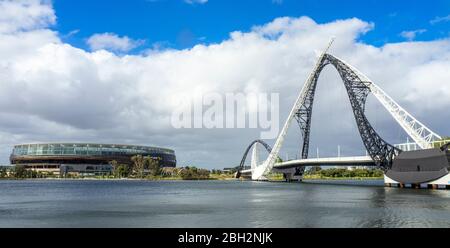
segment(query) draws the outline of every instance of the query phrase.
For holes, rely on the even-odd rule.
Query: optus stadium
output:
[[[161,167],[176,167],[176,156],[173,150],[159,147],[130,145],[106,144],[74,143],[44,143],[40,144],[23,144],[14,146],[10,159],[11,164],[16,165],[22,165],[29,169],[62,174],[70,172],[74,172],[88,174],[106,174],[112,171],[111,161],[116,161],[121,164],[132,164],[131,158],[136,155],[149,156],[159,161]]]

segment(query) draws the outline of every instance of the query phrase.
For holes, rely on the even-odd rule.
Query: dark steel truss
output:
[[[371,125],[365,115],[365,105],[367,97],[370,92],[369,88],[352,69],[338,59],[331,55],[325,54],[318,69],[313,76],[311,85],[307,92],[304,102],[296,113],[296,118],[301,130],[303,138],[302,153],[302,159],[308,158],[311,122],[312,112],[315,92],[319,76],[324,67],[331,63],[336,68],[346,88],[360,135],[369,155],[373,159],[377,166],[387,169],[391,167],[393,158],[401,152],[401,150],[389,144],[381,138]],[[303,171],[305,168],[299,168],[299,171]]]
[[[306,96],[303,104],[301,105],[296,113],[296,118],[298,123],[300,127],[303,138],[303,143],[301,155],[302,159],[308,158],[309,147],[310,131],[312,112],[314,97],[318,79],[322,70],[329,63],[323,63],[323,59],[317,71],[314,73],[310,87],[307,90]]]

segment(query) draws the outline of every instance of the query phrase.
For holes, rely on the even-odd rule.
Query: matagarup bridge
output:
[[[327,53],[333,41],[331,40],[324,52],[320,55],[316,64],[303,86],[275,143],[272,148],[260,139],[252,142],[245,152],[237,173],[237,177],[243,176],[256,180],[266,180],[266,175],[272,171],[282,172],[287,180],[301,180],[306,166],[317,165],[355,165],[376,166],[383,169],[385,173],[385,183],[402,185],[406,184],[417,185],[425,184],[436,185],[450,185],[450,155],[448,151],[449,144],[445,144],[439,148],[434,148],[433,143],[440,141],[441,137],[415,118],[390,97],[377,85],[355,68],[343,60]],[[345,86],[354,115],[360,136],[369,156],[359,157],[335,158],[322,158],[312,159],[308,158],[311,121],[315,92],[319,77],[323,69],[327,65],[335,66]],[[417,145],[421,149],[413,151],[404,151],[384,140],[374,129],[365,115],[365,105],[367,97],[371,92]],[[292,161],[277,163],[280,150],[283,145],[287,132],[295,118],[300,127],[302,135],[301,159]],[[260,164],[258,160],[259,154],[258,148],[262,144],[269,153],[268,157]],[[253,146],[251,168],[244,171],[244,166],[247,155]]]

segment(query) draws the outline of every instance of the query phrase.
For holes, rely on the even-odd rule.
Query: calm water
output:
[[[183,182],[179,181],[165,182],[133,181],[86,181],[0,181],[0,227],[450,227],[450,191],[437,191],[390,188],[379,186],[381,182],[366,182],[367,186],[355,185],[340,185],[309,183],[283,183],[220,181]]]

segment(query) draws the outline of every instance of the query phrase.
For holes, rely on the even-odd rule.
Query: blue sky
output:
[[[278,17],[285,16],[297,17],[302,16],[309,16],[317,22],[322,23],[354,17],[375,24],[375,28],[360,38],[366,43],[378,46],[388,43],[403,41],[408,39],[408,31],[414,40],[425,41],[448,37],[450,30],[450,22],[448,17],[450,8],[450,1],[443,0],[429,1],[377,1],[373,0],[361,1],[335,1],[327,0],[323,1],[309,0],[256,0],[236,1],[210,0],[204,3],[189,3],[184,0],[98,0],[94,1],[86,0],[69,1],[53,0],[54,8],[58,18],[57,25],[53,28],[60,32],[62,36],[66,35],[65,41],[80,48],[87,48],[85,40],[95,33],[103,33],[107,32],[129,37],[133,39],[144,40],[145,44],[137,48],[132,52],[137,52],[142,49],[151,48],[154,44],[177,49],[189,48],[198,43],[206,44],[219,42],[227,38],[230,32],[236,30],[245,31],[250,30],[252,26],[265,24]]]

